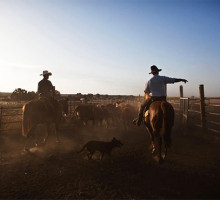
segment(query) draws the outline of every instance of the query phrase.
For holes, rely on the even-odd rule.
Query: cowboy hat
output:
[[[42,75],[41,73],[40,75],[42,76],[49,75],[49,76],[53,74],[52,73],[47,71],[48,70],[43,71]]]
[[[162,69],[158,69],[157,66],[153,65],[151,67],[151,72],[148,74],[153,74],[151,73],[162,71]]]

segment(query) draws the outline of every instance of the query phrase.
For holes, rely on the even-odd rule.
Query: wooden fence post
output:
[[[167,96],[167,84],[165,84],[165,93]]]
[[[183,97],[183,87],[184,86],[180,85],[179,90],[180,94],[180,98]]]
[[[206,121],[205,106],[205,102],[204,89],[204,85],[199,85],[200,101],[200,105],[201,119],[201,123],[203,131],[207,130],[206,129]]]
[[[2,125],[1,127],[2,123],[2,106],[0,106],[0,135],[1,133]]]
[[[181,99],[183,96],[183,87],[181,84],[179,87],[179,110],[180,114],[181,124],[185,123],[183,122],[184,118],[183,116],[184,110],[183,104],[184,106],[183,102],[184,103],[182,99]]]
[[[183,87],[181,84],[179,88],[179,94],[180,92],[179,97],[180,97],[179,102],[180,107],[179,108],[180,113],[182,114],[183,110],[182,106],[183,108],[183,106],[181,98],[183,97]]]

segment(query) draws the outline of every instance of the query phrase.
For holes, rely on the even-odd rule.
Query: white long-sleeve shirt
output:
[[[150,96],[157,97],[162,96],[166,96],[166,84],[171,83],[175,83],[175,78],[166,77],[166,76],[155,75],[146,83],[144,92],[150,94],[152,95]]]

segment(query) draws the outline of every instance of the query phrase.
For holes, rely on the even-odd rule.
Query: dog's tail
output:
[[[80,151],[77,151],[77,153],[82,153],[80,152],[84,151],[84,149],[85,149],[87,144],[86,143]]]

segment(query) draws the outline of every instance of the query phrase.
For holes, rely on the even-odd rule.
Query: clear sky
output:
[[[186,84],[178,83],[168,86],[168,96],[179,96],[179,85],[184,84],[184,96],[198,96],[198,90],[199,84],[205,84],[205,96],[220,96],[220,1],[202,0],[107,0],[0,0],[0,92],[11,92],[16,88],[21,88],[31,91],[36,91],[38,82],[42,79],[40,75],[43,70],[48,70],[54,74],[49,78],[61,93],[79,93],[134,95],[143,95],[144,86],[147,80],[151,78],[150,71],[150,66],[154,64],[162,68],[161,75],[177,78],[184,78],[190,81]]]

